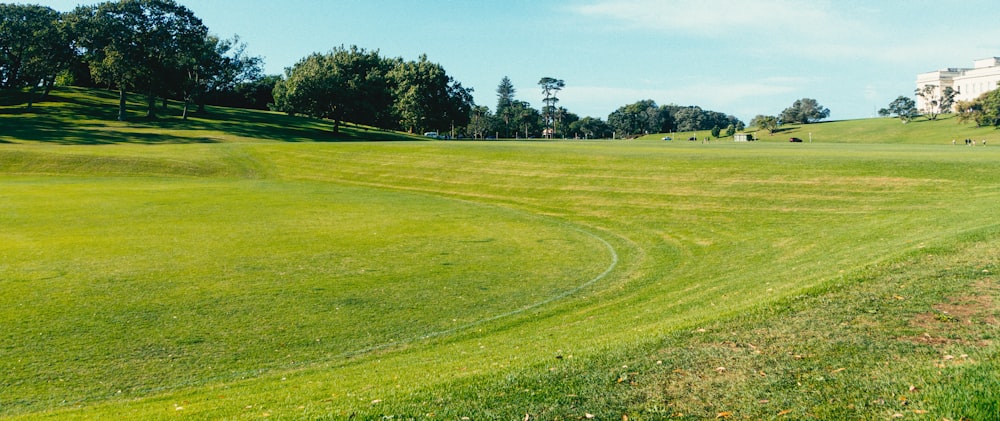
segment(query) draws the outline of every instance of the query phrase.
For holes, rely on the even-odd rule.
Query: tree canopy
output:
[[[542,114],[546,131],[546,137],[551,138],[554,133],[558,121],[556,117],[556,104],[558,101],[557,94],[566,86],[563,80],[550,77],[542,77],[537,84],[542,88],[542,92],[544,96],[543,103],[544,105]]]
[[[118,87],[120,92],[119,113],[118,120],[126,120],[125,101],[126,90],[135,89],[146,92],[149,104],[146,116],[154,117],[154,101],[157,94],[164,94],[170,87],[167,82],[185,79],[189,71],[196,67],[208,33],[207,27],[188,9],[171,0],[124,0],[117,2],[107,2],[94,6],[80,6],[73,12],[79,44],[85,51],[85,59],[89,64],[94,80]]]
[[[958,120],[961,122],[967,122],[972,121],[978,126],[993,126],[1000,127],[1000,89],[996,89],[985,93],[971,101],[959,101],[956,105],[958,113]]]
[[[905,96],[899,96],[889,104],[887,108],[880,109],[878,114],[885,116],[896,115],[904,124],[912,120],[918,114],[916,108],[914,100]]]
[[[779,118],[781,124],[808,124],[828,118],[831,113],[829,109],[822,106],[814,99],[808,98],[803,98],[796,101],[782,112]]]
[[[0,4],[0,89],[18,89],[26,87],[36,88],[40,86],[50,89],[54,83],[57,73],[67,65],[72,56],[69,31],[64,21],[64,15],[48,7],[34,5]]]
[[[338,132],[340,124],[345,121],[391,129],[403,129],[410,132],[439,131],[468,124],[474,106],[470,89],[465,88],[446,73],[443,67],[429,61],[424,54],[416,61],[405,61],[400,58],[388,59],[381,57],[378,52],[352,46],[334,48],[330,53],[310,55],[286,70],[285,78],[277,82],[274,91],[274,109],[288,113],[334,120],[334,132]]]
[[[146,117],[156,118],[158,98],[167,108],[167,99],[184,101],[183,117],[187,119],[189,103],[197,104],[199,112],[204,112],[206,104],[262,108],[333,120],[335,133],[345,121],[397,130],[450,132],[454,135],[525,137],[604,137],[618,133],[627,135],[678,130],[743,127],[735,117],[694,107],[658,106],[651,99],[624,106],[609,115],[607,120],[580,116],[559,105],[559,94],[566,85],[562,79],[546,76],[537,80],[543,96],[540,110],[517,98],[513,82],[505,75],[498,86],[496,112],[474,103],[471,89],[448,75],[443,66],[422,55],[415,61],[382,57],[377,50],[340,46],[325,54],[314,53],[285,69],[284,75],[263,75],[263,59],[250,55],[238,36],[223,38],[211,33],[199,17],[176,0],[109,0],[91,5],[82,5],[65,14],[44,6],[0,4],[0,90],[30,90],[28,105],[36,88],[50,89],[57,82],[118,91],[118,120],[127,120],[127,96],[138,92],[146,97]]]
[[[390,63],[380,57],[377,51],[369,51],[353,46],[349,49],[339,47],[326,54],[312,54],[286,70],[285,79],[277,83],[274,92],[276,108],[289,114],[298,114],[334,120],[334,133],[339,132],[339,125],[346,120],[362,124],[377,124],[391,119],[387,113],[392,103],[392,97],[387,85]]]
[[[930,120],[935,120],[941,113],[949,113],[954,103],[954,98],[957,94],[952,87],[946,87],[942,88],[934,85],[925,85],[924,87],[915,89],[915,95],[923,99],[924,105],[920,111]]]
[[[767,130],[769,134],[773,134],[777,129],[779,125],[779,121],[778,117],[774,116],[764,115],[757,115],[749,122],[750,126],[756,127],[762,130]]]

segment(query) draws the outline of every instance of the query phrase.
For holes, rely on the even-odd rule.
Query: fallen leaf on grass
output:
[[[783,416],[789,414],[793,412],[792,410],[783,410],[778,413],[779,416]]]
[[[716,418],[719,419],[731,418],[730,417],[734,414],[731,412],[722,412],[718,413]]]

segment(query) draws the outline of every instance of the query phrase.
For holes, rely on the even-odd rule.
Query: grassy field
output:
[[[16,419],[174,418],[249,419],[835,419],[997,419],[1000,415],[998,268],[1000,221],[993,213],[1000,198],[1000,142],[995,131],[961,126],[950,120],[909,124],[883,118],[792,127],[760,142],[662,142],[659,135],[634,141],[440,142],[358,127],[333,137],[324,122],[259,112],[218,109],[184,123],[169,113],[156,121],[141,120],[113,123],[114,95],[64,88],[31,115],[0,105],[0,396],[0,417]],[[990,139],[988,147],[951,146],[951,137]],[[809,137],[813,143],[788,144],[788,136]]]

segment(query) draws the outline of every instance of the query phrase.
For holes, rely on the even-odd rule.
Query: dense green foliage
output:
[[[60,14],[51,8],[35,5],[0,4],[0,89],[18,89],[31,86],[33,92],[39,86],[43,86],[47,90],[51,89],[60,70],[67,66],[72,55],[68,28]],[[29,97],[28,108],[30,109],[33,98]]]
[[[832,112],[829,109],[820,105],[815,99],[809,98],[803,98],[795,101],[790,107],[783,110],[779,118],[780,124],[807,124],[819,121],[828,118]]]
[[[971,122],[981,127],[986,126],[1000,126],[1000,90],[994,90],[981,95],[977,99],[970,101],[961,101],[957,106],[957,113],[959,121],[964,122]]]
[[[57,80],[79,86],[101,86],[118,88],[120,95],[118,120],[125,120],[124,104],[128,91],[137,91],[147,95],[147,117],[155,117],[154,101],[158,98],[171,98],[197,102],[201,110],[208,101],[260,108],[266,107],[274,82],[261,74],[262,59],[248,55],[238,37],[223,39],[208,33],[208,28],[188,9],[171,0],[122,0],[78,7],[70,13],[61,13],[44,6],[0,4],[0,89],[15,90],[43,87],[45,96]],[[268,86],[265,98],[256,87],[262,83]],[[28,106],[30,110],[33,96],[28,96]]]
[[[917,117],[918,113],[916,109],[915,101],[913,99],[903,96],[899,96],[888,105],[888,107],[879,110],[879,115],[885,117],[894,115],[900,119],[905,124]]]
[[[999,148],[952,147],[940,135],[987,137],[997,132],[958,126],[950,119],[903,124],[887,119],[786,126],[781,134],[815,131],[817,143],[791,145],[784,141],[691,143],[640,139],[628,142],[442,142],[410,141],[329,143],[329,122],[252,111],[212,110],[228,118],[179,120],[179,109],[141,126],[78,116],[89,104],[114,102],[114,95],[61,89],[32,116],[0,106],[0,303],[2,387],[0,414],[12,418],[88,419],[243,418],[562,419],[765,418],[886,419],[898,414],[919,419],[989,418],[996,415],[998,284],[995,278],[999,223],[989,212],[1000,197]],[[391,135],[352,128],[343,132],[375,140]]]

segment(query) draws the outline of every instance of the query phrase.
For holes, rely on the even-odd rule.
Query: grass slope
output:
[[[63,90],[31,116],[0,107],[0,226],[0,324],[2,328],[0,414],[13,418],[92,418],[371,419],[485,419],[842,418],[987,419],[997,417],[997,293],[998,220],[991,213],[1000,194],[996,147],[953,147],[937,139],[953,121],[926,122],[927,131],[901,133],[898,121],[883,119],[809,125],[814,144],[710,142],[326,142],[323,122],[249,111],[212,110],[244,122],[206,119],[185,123],[170,115],[154,122],[118,123],[62,110],[88,102],[113,107],[113,98],[86,90]],[[844,134],[857,125],[882,134],[870,139]]]
[[[933,121],[921,118],[904,124],[897,118],[879,118],[822,122],[805,125],[789,125],[780,127],[775,133],[770,134],[763,130],[755,131],[759,141],[768,142],[788,142],[790,137],[797,137],[808,143],[811,137],[813,143],[893,144],[914,145],[918,144],[937,145],[951,145],[954,139],[956,145],[965,146],[965,139],[975,140],[981,147],[983,139],[989,144],[1000,145],[1000,132],[991,127],[979,127],[966,123],[961,123],[951,114],[946,114]],[[660,140],[665,134],[645,135],[644,140]],[[687,139],[692,133],[675,133],[674,139]],[[711,134],[707,131],[697,132],[697,139],[709,138]]]

